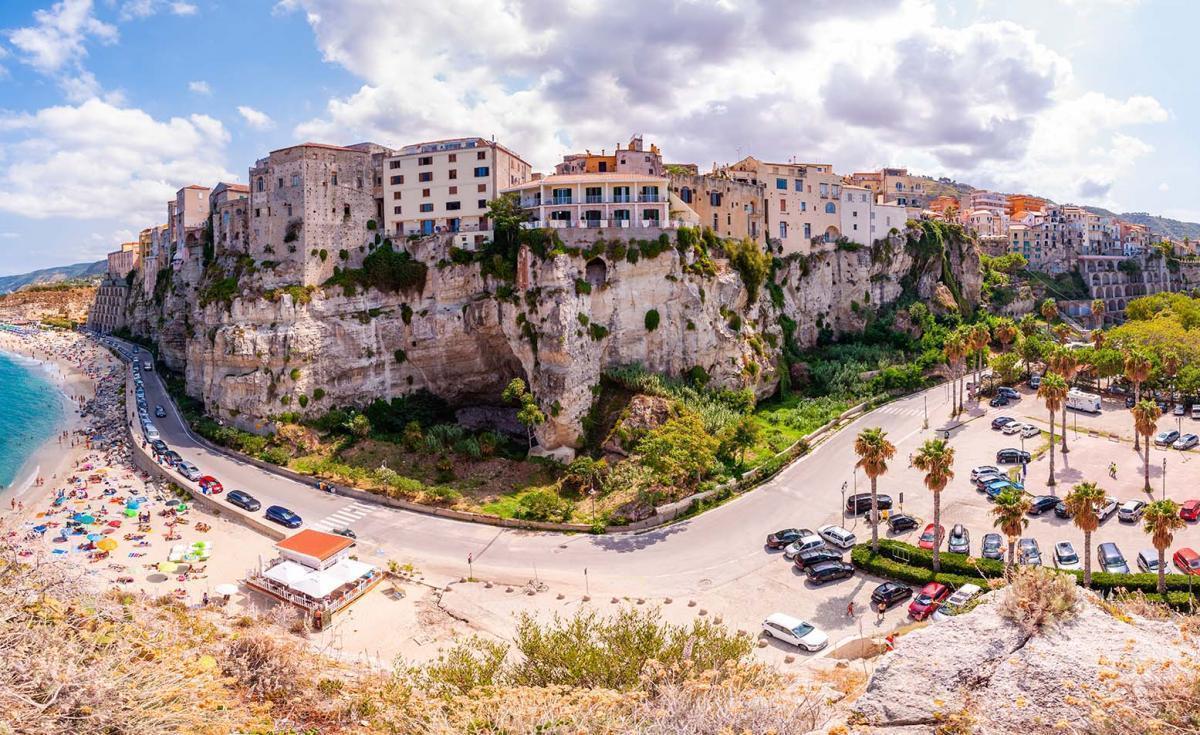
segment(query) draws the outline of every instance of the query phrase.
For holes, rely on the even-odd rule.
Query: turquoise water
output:
[[[40,446],[59,431],[64,409],[61,395],[42,367],[34,362],[0,352],[0,488],[7,488],[17,481],[25,481],[24,477],[16,477],[23,465]]]

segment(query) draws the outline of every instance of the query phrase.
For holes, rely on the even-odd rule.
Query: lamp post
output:
[[[928,429],[928,419],[927,394],[923,394],[923,406],[924,414],[923,429]]]
[[[1166,457],[1163,457],[1162,462],[1162,473],[1163,477],[1162,484],[1162,499],[1165,500],[1166,484],[1166,473],[1167,461]]]

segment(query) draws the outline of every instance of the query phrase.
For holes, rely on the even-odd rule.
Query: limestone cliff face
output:
[[[272,416],[289,410],[316,416],[335,406],[358,405],[424,388],[456,404],[496,403],[504,386],[514,377],[526,378],[549,421],[537,431],[540,444],[547,449],[574,445],[604,369],[637,362],[652,371],[677,375],[697,366],[709,373],[712,387],[750,388],[761,398],[776,389],[783,340],[783,316],[795,322],[794,339],[800,348],[814,344],[822,327],[836,333],[860,330],[867,312],[896,300],[908,287],[927,300],[943,275],[941,261],[918,267],[900,235],[884,246],[787,259],[777,271],[775,298],[765,286],[752,304],[740,276],[721,258],[707,271],[673,247],[633,262],[610,249],[593,259],[567,254],[542,259],[522,250],[514,284],[483,276],[477,264],[453,264],[447,239],[432,238],[404,244],[413,257],[429,265],[427,280],[419,292],[384,293],[373,289],[347,295],[340,286],[280,290],[270,270],[243,277],[232,300],[200,304],[200,265],[187,264],[150,298],[138,282],[128,311],[133,331],[157,341],[168,365],[184,373],[189,393],[203,399],[209,411],[249,429],[267,429]],[[978,298],[978,254],[970,244],[950,265],[967,300]],[[576,248],[596,238],[580,233]]]

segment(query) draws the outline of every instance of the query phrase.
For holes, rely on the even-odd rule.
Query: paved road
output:
[[[882,426],[898,448],[898,458],[907,456],[931,431],[921,430],[926,400],[934,429],[944,423],[949,405],[945,387],[938,387],[880,408],[854,422],[761,487],[701,516],[659,529],[636,533],[603,535],[563,535],[501,528],[440,518],[336,497],[206,449],[192,438],[172,405],[156,373],[144,373],[149,407],[160,404],[167,408],[168,418],[155,420],[164,441],[203,471],[219,478],[227,489],[246,489],[266,504],[283,504],[303,516],[306,527],[352,526],[361,539],[381,546],[390,558],[414,561],[420,568],[455,575],[465,574],[468,553],[474,556],[475,570],[519,580],[550,577],[580,583],[585,567],[593,584],[607,578],[633,594],[684,594],[724,586],[779,560],[763,552],[763,537],[779,527],[798,525],[812,527],[841,522],[842,486],[849,495],[855,487],[853,444],[855,433],[864,426]],[[857,477],[858,490],[869,489],[864,477]],[[859,521],[858,532],[867,531]]]

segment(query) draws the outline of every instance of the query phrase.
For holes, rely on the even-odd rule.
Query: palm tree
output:
[[[1094,348],[1098,350],[1104,346],[1106,340],[1106,336],[1104,332],[1097,329],[1092,332],[1092,343]]]
[[[1179,515],[1179,506],[1175,501],[1165,498],[1148,504],[1143,513],[1143,529],[1152,539],[1152,544],[1158,552],[1158,592],[1161,596],[1166,594],[1165,568],[1165,553],[1172,543],[1174,532],[1183,528],[1186,524]]]
[[[1081,530],[1084,536],[1084,586],[1090,587],[1092,570],[1091,565],[1091,535],[1099,526],[1099,509],[1106,501],[1105,491],[1093,482],[1084,482],[1075,485],[1071,492],[1064,499],[1068,512],[1077,528]]]
[[[1027,514],[1033,505],[1027,494],[1010,487],[998,495],[990,512],[994,518],[994,527],[998,528],[1006,536],[1008,544],[1008,556],[1007,563],[1010,568],[1014,565],[1015,549],[1016,543],[1023,530],[1028,526]]]
[[[925,472],[924,483],[933,494],[933,522],[935,530],[935,544],[933,548],[933,568],[935,572],[940,571],[941,493],[953,477],[954,448],[944,440],[932,439],[924,442],[913,459],[913,466]]]
[[[1091,305],[1091,309],[1094,321],[1097,329],[1103,325],[1103,321],[1106,310],[1105,302],[1101,299],[1094,299]]]
[[[952,416],[958,415],[960,409],[957,403],[957,367],[965,352],[965,343],[961,334],[957,331],[953,331],[945,338],[943,350],[951,370],[952,390]]]
[[[1175,400],[1176,388],[1175,378],[1180,368],[1181,362],[1180,356],[1172,348],[1168,348],[1161,356],[1161,362],[1162,372],[1168,379],[1168,383],[1171,389],[1170,394],[1173,402]]]
[[[1056,412],[1060,409],[1068,391],[1067,384],[1062,376],[1052,372],[1047,372],[1042,378],[1036,395],[1042,399],[1049,413],[1050,419],[1050,441],[1049,452],[1050,460],[1048,485],[1052,486],[1056,484],[1054,473],[1054,461],[1055,439],[1054,429]]]
[[[997,340],[1001,345],[1002,351],[1007,351],[1009,345],[1015,341],[1019,333],[1017,327],[1011,319],[1007,318],[1003,318],[998,320],[994,329],[994,333]]]
[[[1061,375],[1067,383],[1069,392],[1070,384],[1081,368],[1077,355],[1072,350],[1058,347],[1049,359],[1050,368]],[[1069,453],[1066,428],[1067,420],[1066,410],[1067,406],[1065,399],[1062,404],[1062,417],[1061,426],[1062,432],[1061,451],[1063,455]]]
[[[1047,322],[1053,322],[1058,316],[1058,309],[1056,303],[1053,298],[1046,298],[1040,306],[1040,313]]]
[[[1138,436],[1145,437],[1144,478],[1145,482],[1144,491],[1148,493],[1152,491],[1149,481],[1149,477],[1151,437],[1157,432],[1157,420],[1162,416],[1162,411],[1154,401],[1144,400],[1135,405],[1132,410],[1135,423],[1135,430]]]
[[[886,437],[886,433],[879,427],[863,429],[856,438],[854,450],[859,459],[857,464],[866,474],[870,480],[871,490],[871,516],[872,550],[878,553],[878,525],[879,517],[877,491],[877,478],[886,473],[888,460],[894,456],[896,448]]]
[[[986,324],[980,323],[972,326],[969,332],[972,347],[976,351],[975,360],[975,381],[976,398],[978,401],[980,386],[980,374],[986,349],[991,340],[991,332]]]
[[[1148,357],[1136,352],[1130,352],[1125,355],[1124,366],[1125,377],[1134,384],[1135,394],[1135,403],[1141,402],[1140,390],[1142,383],[1149,378],[1152,370],[1152,364]],[[1135,430],[1135,451],[1140,449],[1139,436]]]

